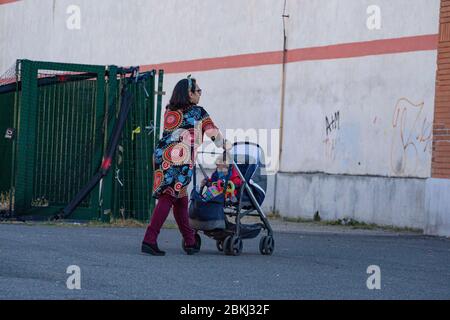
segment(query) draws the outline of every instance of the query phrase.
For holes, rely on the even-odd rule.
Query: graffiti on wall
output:
[[[327,115],[325,118],[325,125],[326,137],[324,141],[323,140],[325,151],[325,158],[328,160],[335,160],[336,153],[335,153],[338,140],[339,140],[338,133],[340,129],[340,112],[338,111],[329,117]]]
[[[326,134],[327,136],[335,130],[339,130],[340,128],[340,113],[341,112],[337,111],[330,118],[330,120],[326,115],[325,119],[326,125]]]
[[[431,153],[432,133],[432,122],[428,120],[424,111],[425,103],[421,102],[417,104],[412,102],[406,98],[401,98],[396,103],[392,122],[393,132],[393,136],[391,148],[391,170],[396,174],[414,174],[424,154]]]

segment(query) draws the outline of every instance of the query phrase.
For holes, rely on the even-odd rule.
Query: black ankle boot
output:
[[[199,252],[200,251],[198,247],[195,245],[191,246],[184,246],[184,250],[188,255],[192,255]]]
[[[143,242],[142,243],[141,251],[144,253],[146,253],[157,256],[164,256],[166,252],[159,249],[157,244],[151,244]]]

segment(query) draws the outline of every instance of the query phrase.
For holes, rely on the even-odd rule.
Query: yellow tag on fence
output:
[[[132,141],[134,141],[134,137],[136,133],[137,134],[141,133],[141,127],[137,127],[136,129],[132,131]]]

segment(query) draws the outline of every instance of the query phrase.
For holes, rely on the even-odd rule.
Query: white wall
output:
[[[290,63],[286,66],[286,95],[281,172],[324,172],[328,173],[409,177],[429,177],[431,164],[431,132],[433,117],[436,59],[436,51],[427,51],[344,59]],[[283,0],[214,1],[100,0],[94,2],[86,0],[26,0],[0,6],[2,53],[0,57],[0,70],[6,70],[18,58],[98,64],[141,65],[283,50]],[[367,7],[373,3],[368,0],[287,0],[286,5],[286,25],[288,50],[300,48],[438,33],[439,0],[416,0],[376,1],[381,10],[382,26],[380,30],[370,30],[366,27]],[[246,68],[225,69],[193,73],[204,91],[201,102],[222,129],[267,129],[270,144],[270,130],[280,128],[281,64]],[[81,16],[80,30],[67,29],[67,21],[71,15],[65,11],[71,5],[78,5]],[[164,105],[168,102],[173,87],[186,73],[166,75]],[[326,117],[330,120],[339,111],[339,128],[326,134]],[[407,109],[399,121],[395,121],[396,109]],[[276,159],[276,154],[270,150],[265,151]]]
[[[428,34],[438,34],[438,27],[440,0],[331,0],[287,0],[287,12],[290,17],[287,21],[288,41],[289,48],[311,47],[353,42],[395,38]],[[368,17],[367,8],[372,5],[377,5],[381,11],[381,30],[369,30],[366,25]]]
[[[425,185],[423,178],[430,178],[431,156],[431,131],[433,120],[436,62],[436,50],[362,56],[354,58],[293,62],[286,65],[286,92],[282,158],[276,191],[272,176],[265,208],[273,209],[273,202],[282,215],[310,217],[317,209],[330,219],[347,215],[363,221],[423,228],[429,224],[429,230],[441,230],[430,219],[449,215],[431,207],[436,201],[441,209],[448,205],[448,200],[434,197],[438,192],[424,191],[433,189],[446,190],[441,184]],[[283,50],[283,30],[282,17],[284,0],[164,0],[25,0],[0,6],[0,73],[8,69],[18,58],[92,64],[143,65],[279,51]],[[287,0],[286,13],[287,50],[357,42],[438,34],[439,0],[339,0]],[[193,72],[204,92],[201,102],[221,129],[278,129],[280,125],[282,66],[277,64]],[[366,26],[368,5],[377,4],[381,8],[382,28],[370,31]],[[70,30],[66,27],[68,6],[75,4],[81,8],[81,30]],[[167,94],[162,101],[165,106],[176,82],[191,72],[166,73],[164,88]],[[339,126],[327,133],[325,116],[330,120],[339,112]],[[418,197],[409,198],[411,192]]]
[[[393,176],[429,177],[431,168],[431,140],[434,106],[436,52],[430,51],[349,59],[320,61],[289,64],[287,69],[286,128],[281,169],[288,172],[312,172],[319,171],[328,173]],[[327,133],[326,116],[330,122],[339,111],[339,126]],[[412,105],[424,103],[419,106]]]
[[[286,126],[281,170],[288,172],[324,172],[328,173],[409,177],[429,177],[431,169],[431,139],[434,105],[436,61],[436,51],[427,51],[364,57],[348,59],[292,63],[287,66]],[[376,1],[381,10],[381,30],[369,30],[366,25],[368,15],[366,10],[374,1],[342,1],[338,0],[316,1],[293,1],[288,1],[288,49],[413,36],[438,33],[439,0],[416,0]],[[326,133],[326,117],[330,120],[339,112],[339,128]]]
[[[151,0],[99,0],[94,2],[86,0],[27,0],[0,6],[0,37],[4,37],[0,59],[0,74],[13,65],[17,58],[50,61],[95,64],[144,65],[167,62],[282,50],[282,23],[281,16],[284,2],[271,0],[190,1],[170,0],[165,1]],[[281,72],[281,64],[251,68],[231,69],[192,73],[204,91],[200,105],[205,107],[219,127],[225,132],[229,129],[277,129],[280,123],[279,112]],[[163,105],[167,104],[173,88],[177,81],[187,76],[187,73],[165,75]],[[79,30],[69,30],[66,25],[70,15],[66,11],[71,4],[80,7],[81,21]]]
[[[19,57],[23,58],[81,63],[129,65],[142,65],[162,62],[280,50],[282,45],[281,24],[282,0],[230,0],[226,1],[214,0],[191,0],[187,1],[179,0],[45,0],[25,0],[0,6],[1,29],[0,34],[6,35],[6,43],[1,45],[5,50],[0,59],[0,71],[11,65]],[[65,12],[70,5],[79,5],[81,16],[81,30],[68,30],[66,23],[70,15]]]

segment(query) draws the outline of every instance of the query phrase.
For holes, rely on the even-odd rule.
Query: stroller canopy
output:
[[[265,160],[264,153],[262,149],[258,144],[250,142],[235,142],[231,151],[231,153],[234,157],[234,161],[239,165],[255,165],[260,168],[265,168]]]
[[[234,160],[246,181],[250,185],[257,202],[261,205],[265,197],[267,186],[267,178],[265,168],[265,161],[263,149],[258,144],[250,142],[235,142],[231,151]],[[245,191],[241,200],[244,205],[252,205],[249,197],[246,191]]]

